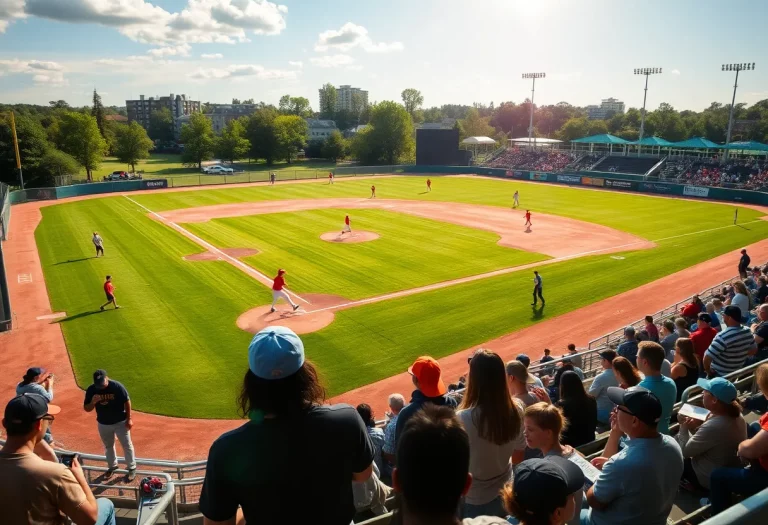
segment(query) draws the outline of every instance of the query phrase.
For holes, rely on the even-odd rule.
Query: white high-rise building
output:
[[[600,106],[594,105],[587,106],[588,118],[591,119],[603,119],[610,114],[623,114],[625,110],[625,103],[614,98],[602,99]]]
[[[353,94],[360,94],[361,106],[358,110],[359,110],[368,105],[368,91],[346,85],[342,85],[337,88],[337,97],[335,111],[343,110],[352,111],[353,109]]]

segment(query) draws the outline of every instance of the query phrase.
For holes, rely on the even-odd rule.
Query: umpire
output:
[[[539,271],[534,271],[534,277],[533,302],[531,306],[537,306],[537,299],[540,298],[542,302],[542,306],[546,305],[545,304],[545,300],[542,294],[542,279],[538,272]]]

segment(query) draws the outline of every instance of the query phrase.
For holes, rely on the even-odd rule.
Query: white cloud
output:
[[[20,74],[32,76],[33,80],[36,84],[45,84],[58,86],[62,86],[68,83],[64,76],[64,67],[60,64],[55,62],[31,60],[32,61],[24,61],[16,59],[10,60],[0,60],[0,76]]]
[[[167,46],[148,50],[148,54],[154,57],[177,56],[189,56],[191,49],[191,45],[184,43],[174,46]]]
[[[18,18],[22,18],[25,16],[24,9],[25,0],[0,0],[0,33],[4,32],[12,20]]]
[[[679,69],[673,69],[672,71],[671,69],[671,74],[676,75],[680,75],[681,73]]]
[[[326,68],[333,68],[351,65],[354,61],[354,58],[348,55],[340,54],[309,58],[311,63],[316,66]]]
[[[204,59],[223,59],[223,55],[220,53],[214,53],[212,54],[201,54],[201,58]]]
[[[233,65],[225,68],[200,68],[196,71],[188,75],[189,78],[197,80],[217,80],[244,77],[254,77],[260,80],[285,79],[294,79],[298,76],[296,71],[276,70],[269,70],[260,65]]]
[[[332,49],[340,51],[347,52],[356,47],[361,47],[366,51],[372,53],[384,53],[396,51],[401,51],[405,48],[401,42],[393,42],[387,43],[383,42],[375,43],[370,37],[366,28],[355,24],[350,21],[342,26],[339,30],[328,30],[321,33],[315,46],[315,51],[324,52]]]
[[[288,64],[293,67],[299,68],[303,68],[303,62],[301,61],[289,61]]]
[[[361,65],[348,65],[350,66],[346,66],[344,69],[348,71],[359,71],[363,69],[363,66]]]

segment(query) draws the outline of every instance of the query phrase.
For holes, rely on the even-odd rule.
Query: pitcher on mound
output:
[[[352,232],[350,224],[350,220],[349,215],[346,215],[345,218],[344,222],[345,224],[342,231],[341,232],[342,236],[345,233],[350,233]]]
[[[283,297],[292,307],[295,312],[299,307],[299,305],[295,304],[291,299],[287,292],[283,289],[286,285],[284,276],[286,272],[284,269],[279,269],[277,275],[274,279],[272,288],[273,298],[270,313],[274,313],[276,311],[275,306],[278,300]]]

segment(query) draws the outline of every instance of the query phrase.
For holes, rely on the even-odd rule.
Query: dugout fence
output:
[[[11,209],[10,194],[11,196],[10,187],[4,183],[0,183],[0,332],[11,330],[12,324],[12,314],[11,310],[10,297],[3,253],[3,244],[7,239],[10,226]]]

